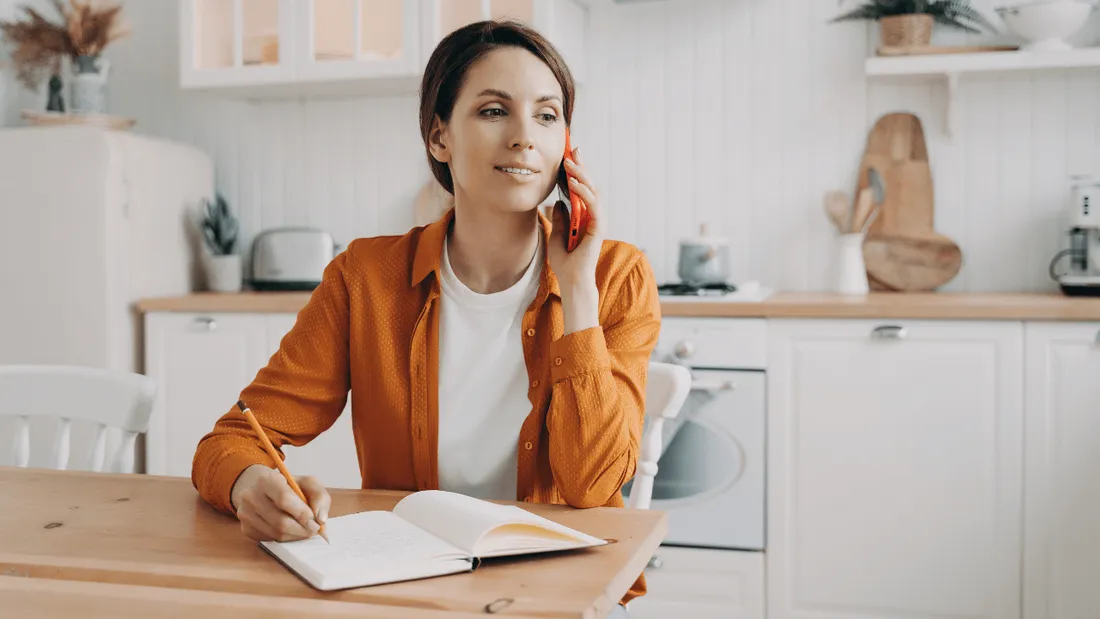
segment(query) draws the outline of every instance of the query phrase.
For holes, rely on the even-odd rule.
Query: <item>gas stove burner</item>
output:
[[[734,284],[720,283],[697,284],[683,283],[671,283],[658,286],[659,295],[684,296],[717,296],[730,294],[738,290]]]

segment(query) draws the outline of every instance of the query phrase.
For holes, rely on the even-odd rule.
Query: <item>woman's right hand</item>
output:
[[[309,501],[309,506],[299,498],[279,471],[258,463],[249,467],[242,472],[235,483],[231,492],[231,500],[236,510],[243,534],[257,541],[288,541],[306,539],[316,534],[319,529],[318,522],[323,523],[327,519],[331,498],[326,488],[316,479],[308,476],[295,479]]]

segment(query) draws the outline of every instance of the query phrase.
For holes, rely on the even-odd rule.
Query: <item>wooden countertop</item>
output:
[[[258,596],[314,599],[421,610],[425,613],[379,613],[377,608],[363,609],[366,617],[467,617],[484,613],[487,605],[509,600],[503,615],[547,619],[604,618],[634,582],[667,532],[667,516],[660,511],[607,508],[574,509],[563,506],[516,503],[524,509],[597,537],[618,540],[605,546],[562,554],[486,561],[474,571],[442,577],[330,592],[316,591],[242,534],[236,518],[212,510],[196,493],[189,478],[0,467],[0,495],[11,508],[0,510],[0,575],[190,590],[200,602],[208,591]],[[331,516],[375,509],[391,509],[407,492],[332,489]],[[71,601],[98,597],[166,600],[174,596],[139,590],[75,589],[66,593]],[[13,583],[0,584],[0,601],[16,594],[3,592]],[[19,593],[28,604],[43,593]],[[345,607],[317,608],[339,615]],[[243,605],[260,601],[237,599]],[[150,616],[147,612],[123,616]]]
[[[761,302],[735,302],[677,299],[662,299],[662,316],[766,318],[899,318],[922,319],[1093,321],[1100,321],[1100,298],[1074,298],[1055,293],[874,293],[861,297],[850,297],[829,293],[799,292],[780,292]],[[183,296],[147,299],[139,302],[136,308],[138,312],[212,312],[297,313],[309,299],[309,292],[245,292],[233,294],[204,293]]]

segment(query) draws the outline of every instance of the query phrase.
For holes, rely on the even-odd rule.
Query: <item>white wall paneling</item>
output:
[[[943,80],[864,78],[864,61],[878,39],[875,28],[862,23],[829,24],[837,5],[819,0],[667,0],[662,2],[596,6],[591,16],[589,81],[579,94],[574,137],[605,198],[613,235],[645,248],[661,281],[676,279],[677,240],[697,233],[702,222],[732,241],[736,280],[759,279],[779,288],[815,290],[829,287],[835,237],[821,206],[823,192],[837,187],[851,192],[867,132],[881,114],[906,109],[924,120],[935,182],[937,229],[961,243],[965,268],[946,290],[1052,290],[1046,265],[1064,239],[1064,214],[1069,174],[1100,171],[1100,71],[964,76],[960,84],[961,127],[953,140],[943,135]],[[125,4],[135,34],[116,45],[110,96],[112,110],[138,118],[137,130],[191,141],[215,154],[219,187],[241,215],[245,243],[266,226],[301,224],[327,227],[343,245],[356,236],[400,233],[413,224],[411,202],[427,172],[418,130],[416,96],[250,102],[224,101],[178,90],[176,0],[131,0]],[[937,42],[991,41],[944,31],[937,34]],[[1076,42],[1095,43],[1099,15]],[[996,21],[992,0],[974,2]]]

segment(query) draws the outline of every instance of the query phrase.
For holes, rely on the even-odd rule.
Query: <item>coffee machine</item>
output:
[[[1069,224],[1070,247],[1060,252],[1054,259],[1050,266],[1051,275],[1059,284],[1063,293],[1072,296],[1100,296],[1100,176],[1074,176],[1071,180],[1071,198]],[[1054,272],[1058,262],[1068,257],[1070,267],[1063,273]]]

